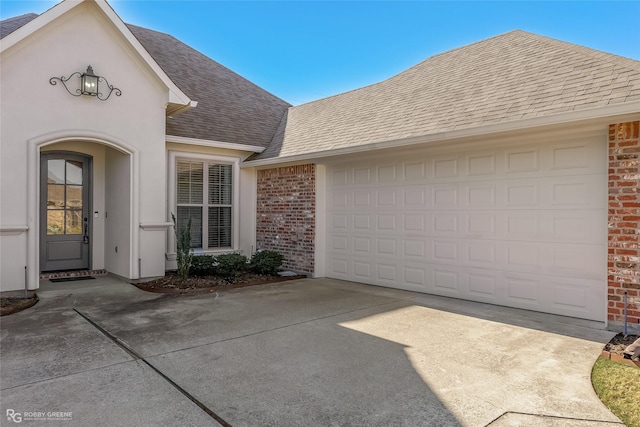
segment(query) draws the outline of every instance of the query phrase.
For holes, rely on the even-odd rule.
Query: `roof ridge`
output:
[[[494,41],[501,38],[518,34],[525,37],[569,50],[589,58],[612,62],[612,65],[617,65],[628,68],[635,71],[640,68],[640,61],[573,43],[560,40],[519,29],[515,29],[485,39],[474,42],[432,55],[402,71],[380,81],[364,86],[311,101],[294,107],[308,105],[353,93],[365,90],[374,86],[380,85],[396,78],[396,77],[404,75],[412,70],[421,66],[426,62],[464,49]]]
[[[386,82],[406,73],[415,68],[420,66],[427,61],[464,49],[502,37],[509,34],[520,32],[526,34],[536,35],[519,29],[515,29],[507,32],[496,35],[486,39],[484,39],[460,46],[454,48],[446,51],[434,54],[407,68],[380,81],[339,93],[301,104],[299,106],[312,104],[320,101],[324,101],[333,98],[360,91]]]
[[[548,44],[563,47],[583,56],[606,61],[612,60],[616,61],[616,65],[628,67],[634,70],[640,69],[640,61],[634,59],[592,48],[574,43],[565,41],[542,35],[532,33],[524,32],[526,34]]]

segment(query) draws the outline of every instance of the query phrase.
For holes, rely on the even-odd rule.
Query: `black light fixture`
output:
[[[98,85],[99,77],[93,73],[93,68],[89,65],[86,72],[81,75],[81,84],[82,94],[87,95],[94,96],[98,96]]]
[[[116,96],[121,96],[121,90],[109,84],[105,77],[99,76],[94,74],[92,66],[89,65],[85,73],[75,72],[67,77],[52,77],[49,81],[51,85],[56,85],[58,80],[61,82],[69,94],[76,97],[83,95],[93,96],[102,101],[106,101],[114,92]],[[76,89],[72,92],[67,85],[67,83],[74,75],[80,79],[80,88]],[[101,92],[101,83],[104,83],[108,89],[108,93],[105,94]]]

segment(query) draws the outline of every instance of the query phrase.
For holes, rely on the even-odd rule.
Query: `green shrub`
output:
[[[208,276],[214,274],[214,257],[207,255],[198,255],[192,257],[191,266],[189,272],[195,276]]]
[[[254,273],[261,274],[276,275],[280,269],[283,262],[283,256],[275,251],[265,250],[257,252],[251,257],[250,264],[250,268]]]
[[[215,257],[215,274],[232,283],[242,274],[247,271],[248,265],[247,266],[248,261],[247,257],[238,253],[232,253],[228,254],[223,254]]]

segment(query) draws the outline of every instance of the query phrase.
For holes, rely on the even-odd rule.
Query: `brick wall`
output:
[[[312,273],[314,271],[316,186],[315,171],[315,165],[311,164],[283,167],[257,171],[257,248],[277,251],[284,256],[284,268],[302,272]]]
[[[640,128],[640,121],[609,125],[609,164],[608,177],[609,181],[608,226],[608,318],[611,324],[618,324],[623,321],[623,295],[627,291],[628,299],[628,322],[635,329],[640,328]]]

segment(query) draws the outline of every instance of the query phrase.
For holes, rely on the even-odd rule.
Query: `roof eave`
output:
[[[170,135],[166,135],[165,138],[166,142],[171,143],[202,146],[213,148],[218,148],[241,151],[245,151],[255,153],[261,153],[266,149],[260,146],[248,145],[228,142],[193,138]]]
[[[257,167],[322,159],[323,158],[353,154],[376,150],[408,146],[418,144],[433,143],[456,139],[482,136],[490,134],[530,129],[538,127],[567,124],[583,120],[604,119],[620,116],[638,114],[637,120],[640,120],[640,100],[628,103],[618,104],[610,106],[586,109],[553,115],[487,125],[412,137],[389,140],[354,146],[293,155],[248,161],[242,162],[242,168]]]

